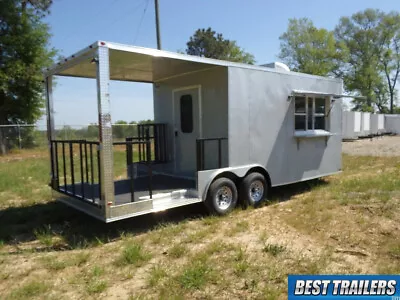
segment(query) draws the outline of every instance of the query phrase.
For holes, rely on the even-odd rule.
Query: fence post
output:
[[[21,138],[20,125],[21,124],[17,123],[18,133],[19,148],[21,150],[22,149],[21,142]]]

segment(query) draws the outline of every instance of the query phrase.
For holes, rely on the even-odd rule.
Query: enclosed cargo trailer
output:
[[[356,139],[360,136],[362,135],[362,113],[360,112],[348,111],[343,111],[342,124],[342,136],[343,140],[347,140]]]
[[[385,117],[385,129],[387,133],[399,135],[400,133],[400,115],[398,114],[392,115],[386,114]]]
[[[369,137],[371,133],[371,113],[367,112],[361,112],[361,131],[359,135],[359,137]]]
[[[370,126],[371,128],[370,132],[371,136],[377,136],[381,135],[385,133],[384,118],[384,114],[371,114],[370,121]]]
[[[180,206],[203,202],[215,214],[228,214],[238,203],[257,206],[265,199],[271,187],[308,180],[337,173],[341,171],[342,109],[342,80],[292,72],[284,68],[275,68],[243,64],[198,57],[152,49],[99,41],[58,63],[46,71],[48,133],[51,159],[51,185],[57,199],[71,206],[106,222],[110,222]],[[98,95],[99,141],[75,140],[59,140],[55,138],[52,87],[52,76],[68,76],[88,78],[96,78]],[[109,86],[110,80],[153,83],[154,124],[141,125],[136,136],[127,137],[124,142],[113,141],[111,121]],[[126,147],[126,161],[129,178],[124,180],[116,180],[113,175],[113,149],[115,145]],[[78,164],[80,171],[78,177],[73,175]]]

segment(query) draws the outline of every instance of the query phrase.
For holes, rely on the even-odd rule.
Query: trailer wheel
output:
[[[260,205],[265,199],[267,194],[268,185],[264,176],[259,173],[255,172],[247,175],[242,182],[240,188],[240,198],[244,207],[251,206],[256,207]]]
[[[216,180],[212,183],[209,189],[207,197],[205,203],[208,209],[211,213],[215,213],[219,215],[225,215],[231,212],[236,206],[238,198],[238,192],[236,186],[232,180],[223,177]]]

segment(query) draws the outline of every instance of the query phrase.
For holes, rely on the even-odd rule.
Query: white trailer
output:
[[[371,113],[367,112],[361,112],[361,131],[359,135],[359,137],[369,137],[371,133]]]
[[[342,88],[342,80],[292,72],[282,68],[263,67],[204,58],[152,49],[99,41],[58,63],[46,71],[48,133],[51,158],[51,185],[57,199],[75,208],[106,222],[109,222],[203,201],[213,213],[228,214],[238,203],[257,206],[265,199],[271,187],[308,180],[341,172],[341,152]],[[95,141],[77,140],[56,140],[53,116],[52,76],[66,76],[96,78],[98,91],[99,139]],[[128,137],[124,142],[113,141],[111,124],[109,80],[116,80],[152,83],[154,91],[154,124],[140,126],[137,136]],[[113,175],[113,145],[123,145],[126,149],[126,160],[130,177],[125,180],[116,180]]]
[[[376,114],[371,114],[370,121],[370,132],[371,136],[379,136],[385,133],[385,129],[384,118],[385,118],[384,114],[378,114],[374,113]]]
[[[385,117],[385,129],[387,133],[389,133],[399,135],[400,133],[400,115],[397,114],[395,115],[386,114]]]
[[[363,121],[361,112],[349,111],[343,111],[342,126],[342,136],[343,140],[349,140],[356,139],[360,136],[362,135],[362,123]]]

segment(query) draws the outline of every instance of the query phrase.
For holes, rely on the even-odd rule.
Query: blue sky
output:
[[[288,0],[284,1],[262,0],[201,0],[195,1],[185,0],[159,0],[162,48],[169,51],[184,50],[189,37],[199,28],[211,27],[218,32],[222,33],[226,38],[234,40],[247,51],[255,55],[257,65],[278,60],[279,46],[279,37],[286,29],[289,18],[309,17],[317,27],[334,28],[341,16],[349,16],[358,11],[368,8],[377,8],[385,11],[400,10],[400,0],[339,0],[333,1],[311,0]],[[50,26],[52,34],[51,45],[60,51],[62,55],[68,56],[98,40],[103,40],[147,47],[156,48],[156,42],[154,8],[154,0],[54,0],[50,15],[46,19]],[[87,79],[65,78],[58,77],[54,93],[56,125],[83,125],[97,121],[96,81]],[[110,88],[112,121],[123,120],[129,121],[153,118],[152,95],[152,86],[147,84],[112,82]],[[44,124],[43,120],[38,124]]]

